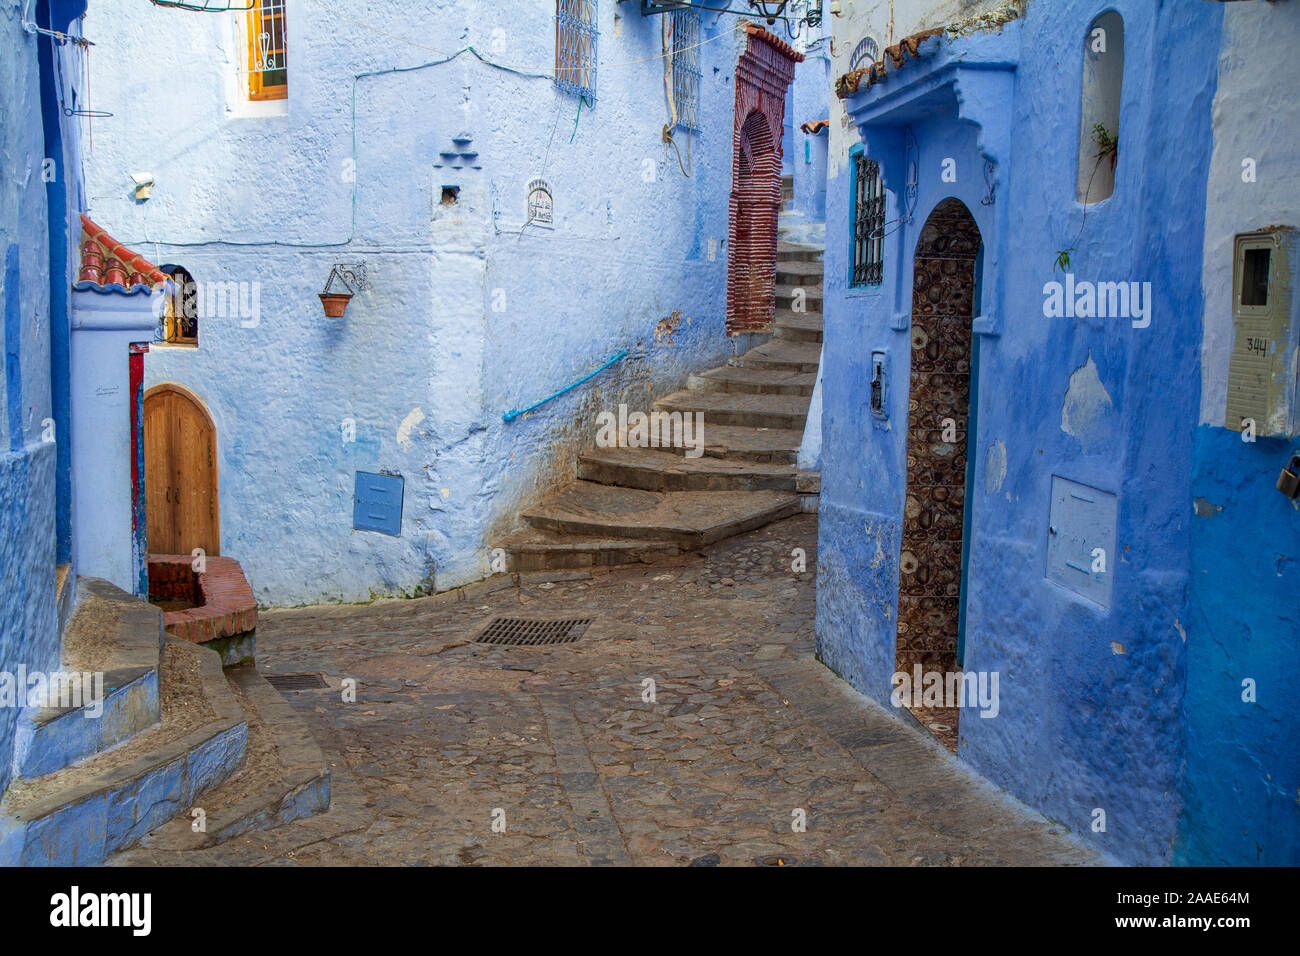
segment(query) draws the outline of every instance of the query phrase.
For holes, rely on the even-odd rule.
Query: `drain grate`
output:
[[[326,688],[328,686],[321,673],[289,673],[287,674],[263,674],[264,678],[276,689],[282,691],[295,691]]]
[[[495,618],[476,639],[476,643],[517,646],[533,646],[567,644],[579,639],[591,623],[593,619],[533,620],[506,618]]]

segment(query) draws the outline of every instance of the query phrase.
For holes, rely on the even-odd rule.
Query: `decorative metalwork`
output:
[[[854,188],[855,192],[851,287],[875,286],[882,284],[883,268],[883,243],[886,207],[886,200],[878,164],[859,152],[856,156]]]
[[[333,265],[322,294],[329,294],[333,283],[337,280],[352,294],[367,288],[368,284],[367,268],[365,263],[338,263]]]
[[[986,206],[995,204],[995,195],[996,185],[993,178],[995,168],[995,164],[990,159],[985,159],[984,164],[984,174],[987,189],[986,196],[981,199],[981,204]]]
[[[907,170],[904,194],[904,210],[900,218],[903,223],[912,224],[919,192],[918,181],[919,147],[911,126],[905,126],[905,153],[907,165]]]
[[[557,0],[556,65],[555,82],[559,90],[595,100],[596,95],[597,63],[597,0]]]
[[[698,11],[690,9],[673,10],[672,42],[673,95],[677,111],[677,126],[692,132],[699,131],[698,111],[701,70],[699,64],[700,15]]]
[[[854,49],[850,58],[849,67],[849,72],[865,66],[869,66],[879,58],[879,48],[877,40],[873,36],[867,35],[862,38]]]
[[[250,43],[250,94],[256,99],[281,98],[283,89],[287,86],[287,65],[285,20],[286,0],[255,0],[251,8],[249,17]]]

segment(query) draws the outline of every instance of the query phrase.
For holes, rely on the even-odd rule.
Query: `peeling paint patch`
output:
[[[1089,352],[1087,361],[1071,374],[1068,387],[1062,407],[1061,430],[1079,440],[1085,453],[1095,448],[1109,436],[1112,422],[1113,402],[1101,382],[1096,365]]]
[[[1185,629],[1177,619],[1175,619],[1174,624],[1175,629],[1177,630],[1183,642],[1186,643],[1187,638]]]
[[[665,346],[673,345],[673,336],[679,330],[683,316],[681,310],[674,310],[668,317],[661,320],[656,327],[654,340],[656,345]]]
[[[1222,511],[1222,506],[1211,502],[1203,497],[1196,497],[1194,500],[1194,511],[1197,516],[1207,517],[1211,517]]]
[[[985,475],[986,491],[994,494],[999,491],[1005,478],[1007,469],[1006,446],[999,438],[991,444],[986,459]]]
[[[1124,644],[1116,641],[1112,641],[1111,646],[1112,652],[1116,655],[1126,655],[1126,648]]]
[[[404,449],[409,448],[412,440],[411,435],[412,430],[426,418],[421,407],[417,406],[406,416],[398,427],[396,436],[399,447]]]

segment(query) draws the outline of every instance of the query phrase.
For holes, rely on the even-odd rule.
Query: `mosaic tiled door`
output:
[[[897,667],[910,673],[916,663],[925,671],[956,671],[961,602],[967,427],[970,411],[972,324],[980,233],[966,205],[951,197],[937,205],[920,232],[915,255],[911,329],[911,367],[907,436],[906,493],[900,564]]]

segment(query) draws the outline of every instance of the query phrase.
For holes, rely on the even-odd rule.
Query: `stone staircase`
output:
[[[578,457],[577,480],[564,485],[522,513],[528,527],[500,541],[510,571],[540,571],[655,562],[803,511],[807,496],[817,492],[818,476],[799,473],[796,461],[819,363],[822,337],[822,246],[782,242],[778,244],[774,336],[721,366],[690,377],[687,388],[655,401],[654,412],[703,414],[703,454],[688,458],[684,447],[614,447],[590,449]]]
[[[103,675],[102,698],[21,712],[16,735],[15,776],[0,801],[0,865],[97,865],[142,841],[148,844],[155,830],[175,844],[181,831],[191,843],[205,845],[316,812],[329,806],[329,770],[304,725],[252,666],[223,671],[221,656],[210,648],[164,633],[161,611],[102,580],[83,578],[64,634],[62,666],[72,672]],[[206,828],[194,832],[195,810],[202,810]]]

